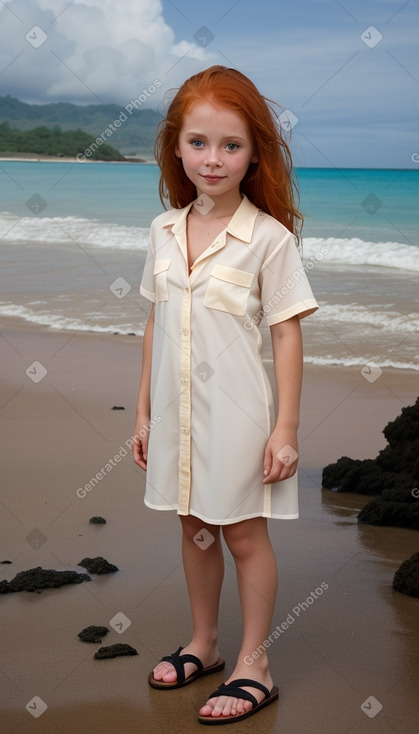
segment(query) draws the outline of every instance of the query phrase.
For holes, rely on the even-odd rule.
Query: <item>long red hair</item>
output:
[[[168,109],[166,118],[160,123],[155,143],[155,156],[161,171],[159,187],[160,198],[164,206],[167,198],[173,208],[185,207],[196,198],[196,189],[185,173],[181,159],[176,156],[175,151],[184,116],[196,102],[206,100],[234,111],[246,121],[251,135],[258,163],[250,164],[247,172],[240,185],[240,189],[254,205],[278,220],[300,239],[303,218],[297,207],[298,191],[292,172],[292,162],[289,148],[282,134],[277,115],[271,106],[272,101],[262,96],[253,83],[237,70],[215,65],[189,78],[178,90]]]

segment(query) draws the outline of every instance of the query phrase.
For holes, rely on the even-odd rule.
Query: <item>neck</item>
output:
[[[232,217],[235,212],[240,205],[242,200],[242,196],[239,191],[234,191],[221,195],[223,196],[213,196],[207,195],[211,198],[214,205],[204,217],[207,219]],[[198,198],[203,192],[198,190],[197,193]]]

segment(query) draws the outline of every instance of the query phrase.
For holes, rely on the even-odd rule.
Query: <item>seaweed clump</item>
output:
[[[134,648],[127,644],[118,643],[113,645],[105,647],[101,647],[94,655],[94,659],[102,659],[113,658],[123,656],[138,655],[138,652]]]
[[[90,558],[86,557],[76,565],[84,567],[89,573],[99,575],[110,573],[113,573],[119,570],[117,566],[108,562],[104,557],[98,556],[100,557]]]
[[[102,638],[108,633],[109,629],[103,626],[98,626],[90,625],[77,634],[81,641],[86,642],[94,643],[98,643],[102,642]]]
[[[67,584],[80,583],[91,580],[90,575],[68,570],[62,571],[58,571],[51,569],[43,569],[39,566],[32,569],[20,572],[10,581],[4,580],[0,582],[0,594],[24,591],[33,592],[48,588],[56,588]]]

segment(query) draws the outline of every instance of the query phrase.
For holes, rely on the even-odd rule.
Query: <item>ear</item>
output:
[[[177,145],[175,148],[175,153],[176,157],[181,158],[181,155],[180,150]]]
[[[259,160],[257,156],[258,155],[254,155],[251,159],[251,161],[250,162],[255,164],[259,162]]]

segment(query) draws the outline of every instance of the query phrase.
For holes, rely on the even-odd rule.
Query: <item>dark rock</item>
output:
[[[104,574],[111,573],[115,572],[119,570],[116,566],[108,562],[105,558],[101,557],[91,558],[86,557],[80,562],[77,565],[84,567],[90,573],[99,575]]]
[[[56,588],[67,584],[80,583],[84,581],[91,581],[91,578],[87,574],[79,573],[75,571],[61,571],[42,569],[40,566],[35,568],[20,572],[9,582],[5,580],[0,582],[0,593],[8,593],[24,591],[34,592],[46,588]]]
[[[419,529],[419,504],[417,500],[415,505],[409,502],[397,501],[390,501],[386,499],[386,494],[384,491],[381,496],[371,501],[362,509],[358,515],[358,521],[362,523],[386,526],[405,527],[413,529]],[[389,490],[395,492],[398,490]]]
[[[101,647],[94,655],[94,659],[99,659],[114,658],[119,656],[134,655],[138,655],[138,652],[134,648],[127,644],[118,643],[110,646],[105,647]]]
[[[414,405],[403,408],[400,415],[393,421],[389,422],[382,432],[389,443],[378,455],[375,459],[355,460],[343,455],[335,464],[330,464],[323,469],[322,480],[322,487],[333,491],[354,492],[365,495],[380,495],[368,503],[358,515],[359,522],[383,525],[389,525],[419,529],[419,492],[414,488],[418,486],[419,472],[419,397]]]
[[[363,460],[356,460],[343,456],[334,464],[329,464],[323,469],[322,482],[323,488],[344,492],[355,492],[360,494],[369,495],[379,494],[383,486],[392,487],[395,485],[398,475],[390,472],[385,472],[376,466],[376,461],[371,459]]]
[[[2,564],[10,564],[13,562],[9,560],[4,560],[0,562]]]
[[[114,406],[110,409],[113,410],[125,410],[125,407],[121,406]]]
[[[89,522],[93,524],[106,524],[106,520],[102,517],[98,516],[94,516],[90,518]]]
[[[97,643],[101,643],[102,639],[109,631],[106,627],[102,626],[88,626],[81,631],[78,635],[81,641],[86,642]]]
[[[419,552],[417,552],[408,559],[404,561],[394,575],[393,584],[393,589],[407,595],[414,597],[419,597]]]

